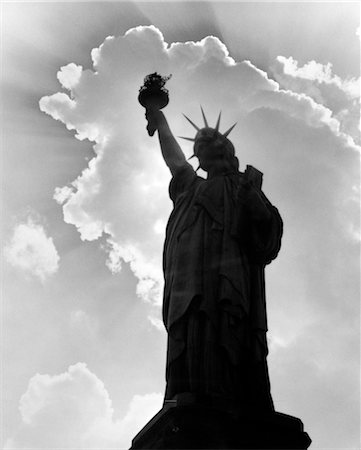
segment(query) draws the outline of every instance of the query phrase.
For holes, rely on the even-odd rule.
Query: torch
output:
[[[164,87],[166,82],[170,79],[172,75],[166,76],[168,77],[163,77],[155,72],[146,76],[144,79],[144,85],[140,88],[139,93],[138,100],[141,105],[146,109],[146,115],[148,122],[147,129],[149,136],[153,136],[156,130],[156,126],[152,123],[151,116],[147,117],[148,116],[147,112],[151,110],[159,110],[164,108],[169,103],[169,99],[168,90]]]

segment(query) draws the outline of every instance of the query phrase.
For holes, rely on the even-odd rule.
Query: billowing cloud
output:
[[[88,369],[84,363],[78,363],[69,367],[67,371],[58,375],[38,374],[31,378],[27,390],[21,398],[19,407],[22,419],[22,425],[16,436],[9,439],[5,445],[5,449],[26,448],[77,448],[81,449],[102,448],[129,448],[131,440],[147,421],[161,408],[162,396],[156,393],[134,396],[123,419],[115,420],[111,399],[102,381]]]
[[[299,413],[305,422],[320,423],[310,412],[326,402],[329,389],[334,388],[334,396],[346,417],[358,404],[352,367],[347,362],[359,355],[359,231],[359,151],[355,114],[359,100],[355,80],[344,79],[333,73],[331,65],[311,61],[301,68],[294,58],[279,57],[273,67],[273,79],[249,61],[236,62],[229,54],[225,45],[216,37],[208,37],[198,42],[166,43],[160,31],[151,26],[132,28],[124,36],[107,38],[100,47],[92,51],[93,67],[85,70],[73,64],[62,68],[57,77],[70,94],[58,93],[41,99],[39,108],[74,131],[77,139],[88,139],[94,143],[94,158],[70,185],[56,188],[54,198],[62,205],[65,221],[76,226],[82,240],[95,240],[105,235],[102,244],[107,253],[106,264],[113,273],[120,272],[122,263],[127,262],[138,280],[138,296],[156,305],[160,304],[162,286],[161,261],[164,227],[171,208],[167,187],[170,177],[161,157],[156,136],[150,139],[145,130],[144,109],[137,103],[137,93],[145,75],[154,72],[173,75],[167,84],[170,92],[170,103],[164,111],[176,136],[194,136],[194,131],[181,115],[182,111],[199,124],[201,116],[199,105],[203,105],[210,123],[215,123],[219,110],[223,111],[221,131],[238,122],[231,135],[243,171],[246,164],[252,164],[264,173],[264,191],[279,209],[285,223],[283,243],[279,257],[267,270],[267,295],[271,339],[270,356],[271,380],[275,380],[275,405],[279,409],[296,415],[301,396],[309,402]],[[323,423],[327,423],[329,443],[336,442],[337,419],[330,406],[323,410]],[[296,393],[283,400],[282,388],[286,383],[284,373],[297,380]],[[193,152],[189,142],[181,144],[187,157]],[[355,436],[354,420],[350,420],[349,436]],[[159,317],[155,313],[148,320],[159,325]],[[340,368],[347,367],[340,384]],[[340,334],[347,344],[347,353],[339,338]],[[314,436],[320,436],[321,424]],[[348,400],[348,405],[339,398]]]
[[[24,272],[25,274],[37,277],[43,282],[50,276],[56,273],[59,267],[59,256],[52,238],[47,236],[44,226],[31,216],[29,215],[26,221],[15,226],[12,236],[10,240],[5,247],[4,254],[5,258],[10,265]]]
[[[100,47],[92,50],[93,69],[84,69],[73,63],[61,68],[57,78],[70,93],[58,93],[40,99],[40,108],[76,132],[76,137],[94,142],[94,157],[72,185],[56,188],[55,198],[63,206],[64,220],[76,226],[82,240],[95,240],[104,234],[108,236],[106,248],[108,255],[107,265],[114,274],[120,270],[122,261],[129,263],[138,281],[138,295],[149,301],[160,303],[162,288],[161,251],[164,234],[161,230],[171,209],[167,193],[169,175],[160,155],[157,139],[146,136],[144,110],[137,102],[137,94],[145,75],[156,71],[164,75],[172,73],[172,79],[166,84],[170,91],[170,102],[165,111],[176,136],[193,134],[179,113],[184,111],[196,121],[200,117],[199,104],[203,105],[211,122],[216,119],[220,108],[224,108],[224,130],[238,119],[238,126],[232,134],[239,152],[255,164],[259,163],[272,174],[282,165],[286,166],[289,160],[303,159],[308,181],[317,180],[317,169],[323,160],[329,175],[335,170],[335,158],[356,159],[356,149],[350,127],[346,127],[344,108],[334,112],[330,104],[308,90],[295,89],[290,85],[281,85],[248,61],[237,62],[230,56],[226,47],[217,37],[207,37],[198,42],[166,43],[161,32],[153,26],[131,28],[124,36],[106,38]],[[288,72],[315,85],[315,89],[324,84],[345,88],[346,84],[330,74],[330,69],[311,64],[300,71],[295,60],[287,62]],[[301,174],[298,165],[288,166],[287,184],[292,179],[298,185]],[[299,134],[292,143],[286,141],[291,137],[290,119]],[[337,175],[343,191],[350,187],[348,181]],[[263,126],[259,119],[268,116],[262,132],[254,125]],[[276,64],[286,67],[286,59],[281,57]],[[184,149],[188,157],[191,153],[191,147],[185,143]],[[294,199],[288,198],[286,207],[293,208]],[[263,135],[265,148],[258,152]],[[274,192],[276,197],[281,185],[277,185]],[[331,190],[338,189],[333,179]],[[310,180],[311,170],[314,177]]]
[[[278,56],[272,71],[277,81],[285,88],[300,94],[305,94],[319,104],[324,106],[332,113],[334,120],[338,121],[340,125],[340,130],[351,136],[358,143],[360,143],[360,84],[361,80],[356,78],[342,79],[332,72],[332,63],[326,65],[311,61],[301,67],[298,66],[298,62],[291,57]]]
[[[69,90],[74,89],[77,84],[79,83],[83,69],[82,66],[79,66],[73,63],[71,63],[66,66],[63,66],[60,70],[57,75],[57,77],[59,81],[63,87]]]

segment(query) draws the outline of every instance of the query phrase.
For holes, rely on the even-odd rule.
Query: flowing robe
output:
[[[167,368],[166,372],[167,386],[165,399],[172,399],[175,395],[185,392],[237,401],[248,407],[252,405],[268,409],[273,409],[269,383],[266,356],[268,352],[266,338],[267,325],[264,282],[264,267],[276,257],[279,250],[282,231],[282,221],[276,208],[272,206],[260,189],[260,179],[256,184],[245,174],[240,172],[221,175],[207,180],[196,175],[191,165],[187,163],[172,177],[169,190],[174,207],[168,222],[164,247],[163,264],[165,282],[163,308],[163,318],[168,334]],[[253,218],[246,200],[250,189],[255,189],[270,214],[268,219],[258,220]]]

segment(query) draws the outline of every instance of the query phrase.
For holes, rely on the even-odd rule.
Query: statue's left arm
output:
[[[272,214],[271,208],[268,206],[270,205],[268,201],[266,201],[265,197],[260,190],[250,186],[247,192],[246,203],[246,207],[253,221],[261,223],[262,222],[266,223],[270,221]]]
[[[249,253],[252,260],[257,263],[266,265],[271,262],[277,255],[280,249],[283,230],[283,223],[280,215],[277,209],[270,202],[261,190],[251,184],[248,185],[244,194],[244,211],[247,216],[248,230],[248,237]]]

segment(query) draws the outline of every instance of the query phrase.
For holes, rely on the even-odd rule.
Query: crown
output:
[[[232,149],[233,154],[234,152],[233,144],[227,139],[227,137],[236,125],[237,123],[233,124],[226,132],[222,133],[219,131],[221,116],[221,111],[219,114],[215,128],[210,127],[202,107],[201,105],[201,110],[205,127],[203,128],[198,127],[195,123],[184,114],[183,115],[187,120],[197,131],[196,135],[194,138],[179,136],[181,138],[190,141],[194,142],[194,155],[191,157],[197,156],[197,150],[196,152],[197,145],[201,140],[210,142],[215,143],[223,144],[227,148]]]

